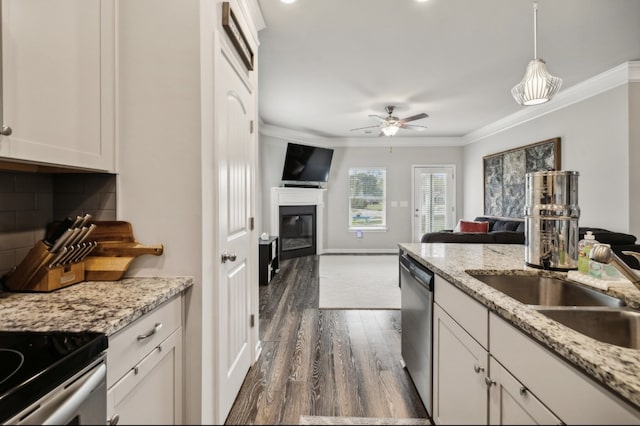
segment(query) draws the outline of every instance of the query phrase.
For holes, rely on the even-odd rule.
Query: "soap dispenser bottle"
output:
[[[598,242],[592,232],[593,231],[587,231],[583,239],[579,241],[578,246],[578,271],[585,274],[589,274],[590,270],[590,262],[589,253],[593,245],[597,244]]]

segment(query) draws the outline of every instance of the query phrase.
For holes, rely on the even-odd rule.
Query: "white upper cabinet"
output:
[[[114,82],[115,71],[114,0],[2,0],[2,39],[3,125],[11,127],[11,135],[0,137],[0,155],[4,158],[114,172],[115,123]]]

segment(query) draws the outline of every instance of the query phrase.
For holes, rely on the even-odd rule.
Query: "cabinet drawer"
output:
[[[107,410],[109,419],[118,418],[120,423],[127,424],[180,424],[182,413],[182,392],[181,379],[182,357],[182,328],[179,328],[130,370],[107,391]]]
[[[181,297],[178,296],[146,314],[115,334],[109,337],[109,347],[107,351],[107,363],[108,367],[107,380],[107,387],[111,386],[144,357],[181,326]]]
[[[609,391],[539,344],[493,313],[490,314],[490,345],[492,355],[512,374],[537,396],[544,404],[567,424],[638,424],[640,420],[640,413]]]
[[[489,424],[496,425],[536,424],[547,425],[559,425],[563,422],[555,416],[530,390],[509,373],[496,359],[490,356],[490,376],[494,383],[490,388],[490,415]]]
[[[442,308],[466,331],[479,343],[486,349],[488,348],[488,309],[478,302],[441,277],[437,275],[435,277],[434,301]]]

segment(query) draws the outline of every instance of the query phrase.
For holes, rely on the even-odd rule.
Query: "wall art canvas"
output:
[[[540,171],[561,170],[560,151],[560,138],[558,137],[483,157],[484,193],[484,215],[524,218],[525,196],[525,175],[530,172]]]

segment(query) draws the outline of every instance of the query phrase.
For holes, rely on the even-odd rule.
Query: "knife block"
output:
[[[127,271],[131,263],[140,255],[149,254],[158,256],[163,254],[163,248],[162,244],[154,245],[142,245],[134,238],[132,226],[129,222],[121,221],[91,221],[98,226],[90,237],[97,242],[97,246],[85,259],[85,280],[90,281],[116,281],[121,279]]]
[[[42,241],[38,241],[16,268],[3,277],[5,287],[11,291],[24,292],[48,292],[84,281],[85,277],[84,272],[84,261],[52,268],[48,267],[54,255]]]

